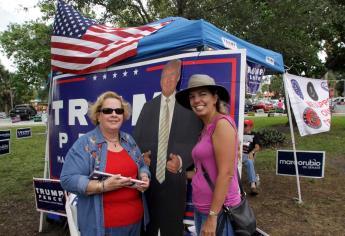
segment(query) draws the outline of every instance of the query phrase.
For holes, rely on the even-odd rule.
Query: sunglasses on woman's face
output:
[[[110,108],[103,108],[98,111],[101,112],[104,114],[112,114],[113,112],[114,110],[116,114],[120,115],[124,113],[124,109],[122,108],[114,108],[116,109]]]

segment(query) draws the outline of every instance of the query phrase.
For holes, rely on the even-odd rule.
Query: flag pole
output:
[[[290,128],[291,138],[293,150],[294,158],[295,169],[296,175],[297,186],[298,194],[298,203],[301,204],[302,204],[301,192],[300,185],[298,167],[297,156],[295,142],[294,132],[293,128],[293,124],[291,116],[291,109],[288,92],[287,90],[286,79],[283,79],[284,83],[284,88],[286,100],[288,117]],[[284,75],[285,77],[285,74]]]

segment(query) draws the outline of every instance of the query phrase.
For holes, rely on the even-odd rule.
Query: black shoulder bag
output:
[[[232,226],[236,235],[243,236],[248,236],[253,235],[256,231],[256,219],[254,213],[247,200],[246,195],[244,191],[241,183],[239,174],[237,169],[238,183],[240,188],[241,194],[241,200],[240,204],[234,207],[228,207],[223,205],[221,214],[224,216],[218,218],[216,233],[216,235],[222,235],[222,234],[226,221],[230,220]],[[214,185],[211,180],[206,170],[202,164],[203,174],[210,187],[213,192],[214,189]]]

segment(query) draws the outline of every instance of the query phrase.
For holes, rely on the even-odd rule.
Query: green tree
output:
[[[270,91],[271,93],[272,91],[275,95],[274,99],[275,98],[279,98],[285,95],[283,81],[283,77],[280,75],[275,75],[271,78]]]
[[[304,1],[300,0],[278,1],[265,0],[261,1],[251,0],[236,1],[230,0],[202,0],[196,1],[186,0],[71,0],[65,1],[74,6],[85,15],[93,19],[97,16],[100,23],[109,22],[116,26],[123,27],[142,25],[169,16],[180,16],[190,19],[205,19],[220,28],[238,37],[260,46],[282,53],[286,65],[290,68],[289,73],[310,77],[320,78],[328,68],[338,73],[344,70],[344,18],[344,0],[316,0]],[[50,67],[50,42],[51,26],[38,22],[28,22],[22,25],[10,25],[7,31],[0,35],[0,42],[7,56],[12,56],[18,69],[17,77],[32,84],[36,90],[45,84]],[[52,22],[55,13],[54,0],[40,0],[39,5],[44,15],[42,22]],[[323,49],[328,55],[326,63],[322,63],[317,55]],[[103,15],[96,14],[96,6],[101,6],[104,10]]]
[[[38,88],[43,84],[47,84],[47,76],[50,71],[50,43],[51,27],[43,23],[33,22],[27,22],[21,25],[17,24],[10,24],[7,30],[0,34],[0,43],[3,50],[7,57],[12,58],[17,68],[16,74],[16,78],[30,84],[34,88]]]
[[[261,91],[262,93],[269,92],[269,89],[270,85],[268,84],[262,84],[261,87]]]
[[[329,5],[327,9],[325,9],[325,14],[327,14],[327,23],[322,25],[321,32],[321,38],[323,39],[325,52],[327,53],[326,63],[326,67],[331,70],[336,71],[340,73],[345,73],[345,69],[344,65],[345,61],[345,20],[344,16],[345,8],[345,1],[341,0],[329,0]]]
[[[0,110],[5,111],[8,115],[8,112],[12,109],[14,105],[22,103],[27,103],[32,99],[33,91],[30,84],[26,81],[22,80],[17,74],[11,73],[6,70],[3,65],[0,64]]]
[[[329,39],[341,35],[337,34],[339,27],[344,27],[343,20],[337,20],[344,11],[336,10],[338,6],[341,6],[343,1],[337,0],[316,0],[304,1],[300,0],[280,1],[272,1],[266,0],[262,1],[250,0],[237,1],[221,0],[201,0],[197,1],[185,0],[119,0],[115,1],[107,0],[75,0],[70,2],[81,8],[93,4],[101,5],[106,9],[103,20],[115,23],[121,26],[129,26],[138,25],[169,16],[181,16],[190,19],[205,19],[220,28],[254,44],[282,53],[286,65],[291,68],[289,73],[319,78],[326,72],[326,67],[319,59],[318,52],[330,44],[322,44],[323,40]],[[326,29],[333,29],[330,34]]]
[[[0,111],[5,111],[7,114],[11,108],[11,88],[10,77],[9,73],[4,67],[1,63],[0,66]]]

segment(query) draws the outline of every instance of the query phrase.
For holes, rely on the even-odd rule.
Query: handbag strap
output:
[[[212,191],[214,191],[215,186],[214,185],[214,184],[210,178],[210,177],[208,173],[202,164],[201,165],[201,169],[202,167],[203,174],[208,184]],[[242,183],[241,183],[238,169],[236,167],[238,180],[239,189],[240,187],[241,196],[244,196],[245,194],[245,192],[243,190]]]

